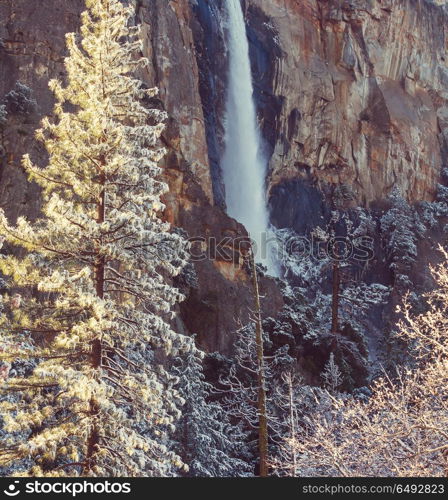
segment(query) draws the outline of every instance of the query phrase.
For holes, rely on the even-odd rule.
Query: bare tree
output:
[[[258,272],[253,253],[249,252],[248,259],[252,275],[252,280],[255,308],[251,312],[250,323],[245,326],[241,325],[237,333],[238,337],[235,346],[235,362],[231,367],[228,376],[220,379],[221,386],[225,389],[219,392],[224,395],[223,404],[229,414],[238,422],[243,422],[245,427],[257,433],[257,444],[259,464],[259,477],[266,477],[269,473],[269,459],[268,455],[271,426],[275,425],[275,417],[268,414],[268,408],[269,400],[267,394],[272,376],[271,364],[270,360],[266,358],[264,350],[264,337],[261,313],[261,301],[258,280]]]
[[[259,474],[262,478],[268,476],[268,429],[266,403],[266,380],[264,354],[263,329],[262,324],[260,299],[257,270],[253,252],[250,252],[251,265],[252,269],[253,286],[253,290],[255,302],[255,324],[256,340],[257,364],[258,397],[257,401],[259,424],[259,447],[260,469]]]

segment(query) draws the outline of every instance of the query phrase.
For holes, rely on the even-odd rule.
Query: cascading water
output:
[[[267,251],[265,242],[269,234],[269,216],[267,206],[265,181],[267,170],[267,160],[263,157],[261,136],[259,131],[253,93],[253,85],[249,53],[249,46],[243,12],[240,0],[226,0],[229,39],[228,44],[230,64],[227,97],[225,129],[225,151],[222,162],[223,175],[226,192],[226,201],[228,214],[243,224],[257,245],[256,260],[267,266],[270,274],[277,275],[276,267]]]

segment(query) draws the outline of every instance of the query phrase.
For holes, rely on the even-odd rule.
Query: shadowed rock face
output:
[[[273,224],[280,229],[293,228],[299,235],[307,235],[317,226],[323,227],[328,222],[330,215],[330,207],[326,202],[322,192],[317,188],[315,184],[305,179],[295,179],[278,184],[272,188],[271,197],[271,215]]]
[[[445,59],[448,14],[443,8],[427,0],[244,0],[259,116],[270,164],[270,188],[273,222],[280,227],[292,227],[303,233],[329,213],[325,195],[341,183],[353,192],[353,204],[366,204],[383,199],[393,185],[398,185],[411,201],[431,199],[446,157],[448,133],[448,71]],[[172,191],[166,196],[167,218],[193,236],[217,239],[247,236],[244,228],[226,216],[220,166],[227,65],[225,25],[222,21],[223,0],[138,0],[137,19],[143,26],[144,55],[151,61],[148,69],[141,76],[147,85],[160,87],[160,102],[171,115],[164,138],[169,151],[164,167]],[[49,78],[64,78],[65,33],[78,30],[83,0],[0,1],[0,100],[20,81],[32,89],[39,109],[27,116],[11,114],[0,136],[0,205],[13,221],[19,214],[34,218],[39,214],[40,199],[37,187],[28,183],[20,165],[21,156],[28,151],[37,162],[44,163],[45,153],[32,136],[42,116],[51,114],[53,99],[48,87]],[[181,305],[182,328],[197,335],[205,349],[230,352],[237,321],[246,322],[253,299],[246,270],[219,259],[197,263],[198,287],[187,291],[188,299]],[[274,316],[283,304],[274,282],[262,280],[265,314]]]
[[[223,4],[222,0],[211,2],[204,0],[198,0],[193,6],[193,17],[192,30],[195,41],[196,57],[199,70],[199,88],[204,114],[211,177],[215,204],[225,208],[225,193],[220,164],[223,151],[222,139],[224,135],[222,118],[225,112],[225,102],[227,63],[227,59],[224,29],[224,24],[222,20]]]

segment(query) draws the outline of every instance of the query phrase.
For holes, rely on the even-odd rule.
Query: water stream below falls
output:
[[[254,93],[246,27],[240,0],[226,0],[228,31],[228,46],[230,63],[227,95],[225,125],[225,150],[222,162],[222,168],[226,194],[227,213],[243,224],[256,244],[256,260],[267,267],[269,274],[277,275],[276,266],[264,242],[270,237],[269,224],[269,215],[267,206],[266,189],[267,160],[263,155],[261,134],[259,129],[253,93]]]

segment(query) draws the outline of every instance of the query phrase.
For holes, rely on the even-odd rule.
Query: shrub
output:
[[[32,90],[28,87],[20,82],[16,82],[15,86],[5,97],[4,102],[6,107],[6,111],[11,114],[25,115],[29,115],[34,113],[37,109],[37,104],[36,100],[32,96]]]

